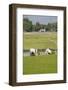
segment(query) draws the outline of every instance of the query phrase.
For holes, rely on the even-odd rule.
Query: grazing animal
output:
[[[33,56],[37,56],[37,49],[31,48],[30,49],[30,55]]]
[[[45,51],[45,54],[48,55],[48,54],[52,54],[52,52],[48,47]]]

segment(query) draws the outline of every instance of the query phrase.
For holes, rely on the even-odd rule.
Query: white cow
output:
[[[47,55],[52,53],[52,52],[48,47],[45,51],[46,56]]]
[[[37,49],[31,48],[30,49],[30,54],[31,56],[35,56],[36,55],[37,57]]]

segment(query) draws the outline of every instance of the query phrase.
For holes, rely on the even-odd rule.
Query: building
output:
[[[40,29],[39,32],[46,32],[46,29]]]

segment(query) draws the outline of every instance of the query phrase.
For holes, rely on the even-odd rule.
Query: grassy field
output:
[[[51,73],[57,73],[57,60],[56,55],[47,55],[45,56],[30,56],[24,57],[23,66],[24,69],[23,74],[38,74]]]
[[[37,74],[52,73],[57,73],[57,55],[56,54],[52,54],[50,55],[36,56],[24,56],[23,65],[23,73],[24,75],[27,74],[25,75],[32,74]],[[48,32],[40,33],[36,33],[32,32],[34,33],[24,33],[24,49],[28,49],[33,48],[42,49],[45,48],[43,49],[48,48],[56,49],[57,47],[57,36],[56,32]]]
[[[41,48],[39,49],[44,48],[54,48],[52,49],[57,48],[57,43],[56,45],[57,41],[57,36],[56,32],[46,32],[42,33],[24,33],[24,49],[37,48]]]

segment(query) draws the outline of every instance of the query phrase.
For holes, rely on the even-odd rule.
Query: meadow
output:
[[[25,75],[30,74],[38,74],[51,73],[56,73],[57,71],[57,67],[56,69],[57,65],[57,56],[55,55],[48,55],[44,56],[30,56],[24,57],[24,59],[23,64],[24,62],[23,66],[24,70],[23,68],[23,74],[27,74]]]
[[[57,54],[52,54],[50,55],[35,56],[24,56],[23,59],[23,73],[24,75],[33,74],[40,74],[53,73],[57,73]],[[49,48],[56,49],[57,47],[57,36],[56,32],[43,32],[39,33],[41,32],[37,33],[33,32],[32,33],[30,32],[28,33],[24,33],[24,49],[28,49],[33,48],[41,49],[45,48],[43,49]]]
[[[36,32],[30,33],[31,32],[27,33],[24,33],[24,49],[37,48],[41,49],[44,48],[51,48],[56,49],[57,47],[57,36],[56,32],[38,32],[34,33]]]

